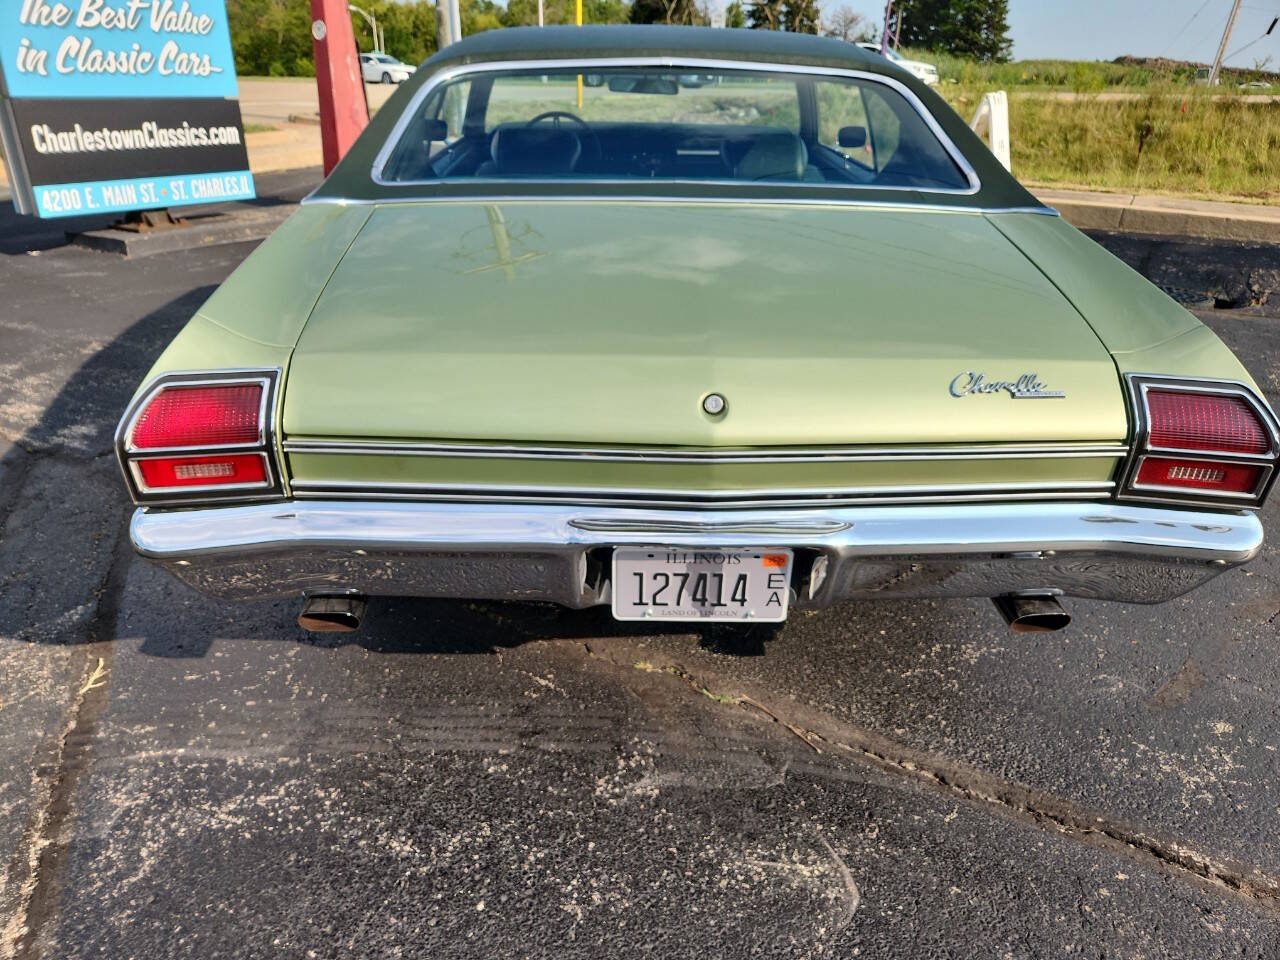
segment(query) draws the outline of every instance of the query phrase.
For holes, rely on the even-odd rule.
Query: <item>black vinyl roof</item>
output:
[[[634,57],[663,56],[773,62],[873,71],[900,76],[906,73],[886,59],[853,44],[833,38],[781,31],[656,25],[591,25],[581,26],[523,27],[491,30],[472,35],[434,55],[423,65],[428,71],[451,64],[510,59],[554,59],[580,57]]]

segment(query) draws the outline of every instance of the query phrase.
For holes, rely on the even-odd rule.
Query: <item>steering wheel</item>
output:
[[[550,120],[554,128],[558,130],[562,119],[570,121],[582,130],[586,135],[594,160],[600,161],[602,154],[600,143],[596,133],[588,123],[576,115],[566,111],[553,110],[541,113],[528,120],[525,125],[526,128],[532,127],[539,123]]]
[[[552,120],[554,128],[559,129],[561,119],[570,120],[589,133],[593,132],[588,124],[575,114],[565,111],[554,110],[541,113],[530,119],[524,126],[531,127],[546,120]]]

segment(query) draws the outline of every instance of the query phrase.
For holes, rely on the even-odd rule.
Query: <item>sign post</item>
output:
[[[1011,152],[1009,126],[1009,106],[1008,95],[1004,90],[984,94],[970,125],[975,132],[981,134],[982,128],[986,128],[991,151],[1006,169],[1011,169]]]
[[[0,138],[17,212],[47,218],[133,211],[252,198],[256,194],[248,162],[224,0],[6,0],[0,4]]]
[[[311,0],[312,32],[319,106],[324,174],[328,176],[369,122],[362,77],[347,0]]]

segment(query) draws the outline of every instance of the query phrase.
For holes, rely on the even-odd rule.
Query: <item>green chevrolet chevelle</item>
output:
[[[370,595],[536,600],[577,608],[607,604],[618,619],[781,621],[790,610],[865,598],[990,597],[1014,629],[1053,629],[1067,623],[1061,596],[1153,603],[1176,597],[1257,553],[1263,536],[1256,512],[1269,490],[1280,445],[1275,416],[1240,363],[1203,324],[1031,197],[934,92],[884,59],[837,40],[764,32],[648,27],[497,30],[470,38],[429,59],[394,95],[325,183],[208,299],[157,362],[121,421],[117,449],[137,507],[131,535],[137,549],[195,588],[228,600],[298,595],[308,629],[355,629]]]

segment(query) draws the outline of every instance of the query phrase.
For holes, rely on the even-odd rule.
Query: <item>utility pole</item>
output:
[[[436,28],[437,50],[442,50],[451,43],[451,29],[449,25],[449,5],[447,0],[436,0],[435,4],[436,18]]]
[[[538,27],[544,27],[544,0],[538,0]]]
[[[461,41],[461,24],[458,0],[436,0],[437,28],[437,49],[441,50],[451,44]]]
[[[1235,25],[1240,8],[1243,0],[1234,0],[1233,4],[1215,59],[1208,81],[1210,87],[1217,85],[1223,61],[1231,33]]]

